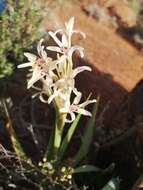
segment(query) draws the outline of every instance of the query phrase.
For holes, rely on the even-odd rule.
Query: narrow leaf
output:
[[[119,185],[120,181],[119,178],[114,178],[110,180],[107,185],[106,185],[101,189],[104,190],[119,190]]]
[[[4,112],[5,110],[5,114],[7,118],[7,122],[5,126],[9,135],[10,139],[12,143],[13,148],[16,153],[19,157],[24,158],[26,159],[27,157],[25,152],[19,141],[19,140],[13,128],[11,119],[10,118],[10,117],[7,106],[6,101],[6,100],[2,98],[1,101],[1,102],[3,106]]]
[[[59,112],[57,112],[55,126],[55,131],[54,140],[53,149],[53,153],[54,159],[56,159],[57,161],[58,157],[58,151],[61,145],[61,143],[63,131],[65,124],[65,115],[66,117],[65,113],[64,115],[59,114]]]
[[[91,165],[83,165],[74,169],[73,173],[77,173],[90,172],[99,172],[103,171],[99,168],[95,166]]]
[[[48,160],[51,160],[53,155],[53,150],[54,136],[54,130],[51,131],[51,132],[49,141],[44,155],[44,158],[48,158]]]
[[[59,150],[58,156],[58,160],[62,159],[63,156],[67,147],[68,146],[73,135],[75,130],[78,125],[78,123],[81,117],[81,114],[78,114],[75,120],[70,127],[66,135],[63,140],[63,141]]]
[[[102,173],[105,175],[109,173],[113,172],[114,168],[115,168],[115,164],[113,163],[111,164],[107,167],[107,168],[102,170]]]
[[[110,164],[112,165],[108,165],[110,166],[105,169],[101,169],[93,165],[83,165],[76,168],[75,168],[73,173],[77,173],[88,172],[99,172],[103,174],[104,175],[112,172],[114,168],[114,164]]]
[[[6,128],[12,143],[12,146],[15,152],[19,157],[24,158],[26,159],[27,157],[25,152],[19,141],[17,136],[12,126],[12,125],[10,118],[6,125]]]
[[[74,160],[75,160],[75,165],[76,165],[87,155],[89,148],[90,144],[91,144],[94,132],[95,120],[96,115],[99,103],[99,96],[96,103],[94,106],[92,114],[92,117],[89,119],[88,124],[85,130],[82,143],[80,148]]]

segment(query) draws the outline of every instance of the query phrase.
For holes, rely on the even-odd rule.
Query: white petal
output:
[[[80,108],[79,108],[77,112],[78,113],[79,113],[86,116],[92,116],[92,114],[88,111],[84,109]]]
[[[54,98],[58,96],[58,91],[55,91],[54,94],[51,95],[48,99],[48,104],[50,104]]]
[[[41,102],[46,103],[48,103],[48,97],[45,101],[44,95],[43,97],[43,93],[40,93],[39,100],[40,98]]]
[[[47,74],[43,77],[47,77],[44,79],[45,78],[41,78],[41,80],[43,84],[43,90],[47,91],[47,85],[49,89],[53,83],[53,80],[51,76]]]
[[[33,86],[33,84],[39,80],[40,80],[40,78],[44,77],[42,76],[41,75],[38,69],[36,67],[33,71],[32,77],[28,82],[28,86],[27,87],[28,89]]]
[[[94,103],[98,101],[95,99],[91,100],[88,100],[79,105],[80,107],[84,107],[92,103]]]
[[[53,70],[57,68],[57,61],[53,61],[49,60],[51,61],[46,60],[47,62],[47,63],[44,68],[45,68],[49,73],[53,71]],[[52,74],[53,73],[51,73],[51,74]]]
[[[83,32],[76,30],[75,30],[71,33],[78,33],[84,38],[86,38],[86,34]]]
[[[68,40],[66,35],[64,33],[62,36],[62,43],[65,48],[69,47],[68,46]]]
[[[35,62],[37,58],[37,56],[33,54],[27,52],[23,54],[27,57],[30,62]]]
[[[65,87],[65,83],[64,85],[65,81],[66,83],[65,78],[63,78],[59,79],[55,84],[56,89],[57,88],[61,87],[59,88],[64,88]]]
[[[68,113],[69,111],[69,109],[65,108],[60,108],[59,112],[60,111],[62,113]]]
[[[67,23],[65,23],[66,29],[67,34],[70,39],[72,34],[74,23],[74,17],[72,17],[72,19],[71,17]]]
[[[54,40],[58,45],[59,47],[63,47],[63,45],[56,35],[52,32],[50,30],[49,34]]]
[[[34,94],[33,93],[32,98],[34,98],[40,94],[40,92],[38,92]]]
[[[38,54],[41,56],[41,52],[44,47],[43,48],[42,44],[44,40],[45,39],[41,39],[38,44],[37,47]]]
[[[49,73],[49,75],[46,75],[46,82],[48,82],[48,84],[52,85],[53,83],[53,79],[56,78],[57,80],[57,76],[58,75],[54,74],[55,73],[50,70]]]
[[[49,58],[47,58],[47,54],[45,50],[42,50],[41,53],[42,57],[45,61]]]
[[[59,92],[59,96],[64,100],[66,101],[66,95],[63,93]]]
[[[64,55],[62,55],[62,56],[58,58],[57,62],[60,63],[64,63],[67,57]]]
[[[63,29],[59,29],[55,31],[54,34],[57,35],[55,34],[59,33],[63,32]]]
[[[38,87],[33,85],[32,88],[38,91],[41,91],[43,89],[39,88]]]
[[[65,123],[71,123],[72,121],[68,119],[65,119]]]
[[[31,62],[27,62],[29,63],[24,63],[17,66],[18,68],[22,68],[29,67],[33,65]]]
[[[73,76],[73,78],[78,74],[84,71],[91,71],[91,68],[87,66],[80,66],[82,67],[78,67],[73,70],[72,78]]]
[[[73,90],[73,91],[76,96],[74,99],[73,104],[77,104],[76,105],[80,102],[82,94],[81,95],[81,91],[80,93],[75,87]]]
[[[81,57],[84,57],[84,52],[83,54],[84,48],[80,46],[75,46],[77,45],[73,46],[69,49],[68,53],[69,57],[72,57],[72,55],[74,52],[74,51],[78,50],[80,54]]]
[[[56,46],[49,46],[45,48],[50,51],[54,51],[57,52],[62,53],[61,48],[60,48]]]
[[[67,119],[65,121],[66,123],[70,123],[74,121],[75,119],[75,114],[72,112],[69,113],[71,117],[71,120]]]
[[[36,79],[32,78],[28,81],[27,89],[31,88],[34,83],[38,81],[37,77]]]

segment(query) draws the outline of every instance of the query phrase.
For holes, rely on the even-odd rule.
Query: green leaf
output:
[[[48,158],[48,160],[51,160],[53,155],[53,150],[54,136],[54,130],[51,131],[51,132],[49,141],[44,155],[44,158]]]
[[[10,137],[12,144],[13,147],[15,151],[18,156],[24,159],[27,159],[26,153],[25,152],[19,141],[15,132],[13,131],[11,136]]]
[[[90,144],[91,144],[94,132],[95,123],[95,119],[99,103],[99,98],[98,96],[96,104],[94,106],[92,114],[92,117],[89,119],[88,124],[84,133],[83,140],[80,148],[77,154],[76,155],[74,161],[75,159],[75,165],[76,165],[87,155],[89,148]]]
[[[141,3],[137,0],[131,0],[133,1],[129,2],[129,5],[136,14],[140,14],[139,13],[141,10]]]
[[[114,167],[114,164],[108,165],[110,166],[105,169],[101,169],[93,165],[90,165],[86,164],[88,165],[83,165],[76,168],[75,168],[73,173],[77,173],[88,172],[99,172],[103,174],[104,175],[109,173],[113,171]]]
[[[64,126],[65,126],[65,119],[66,115],[65,114],[63,115],[58,112],[60,111],[57,111],[56,115],[55,130],[54,138],[53,151],[53,155],[55,160],[58,160],[58,151],[61,145],[62,138]]]
[[[113,163],[111,164],[107,167],[107,168],[102,170],[102,173],[105,175],[109,173],[113,172],[114,168],[115,168],[115,164]]]
[[[62,132],[63,132],[61,128],[59,123],[57,122],[55,127],[55,131],[54,144],[54,152],[55,156],[57,156],[57,152],[60,146],[62,137]]]
[[[4,110],[6,118],[7,118],[7,122],[5,126],[6,129],[10,138],[12,145],[13,148],[15,152],[18,156],[22,158],[27,159],[27,157],[25,152],[21,144],[20,143],[20,142],[13,128],[11,119],[10,118],[10,117],[7,104],[6,99],[3,98],[0,100]]]
[[[103,171],[99,168],[95,166],[91,165],[83,165],[74,169],[73,173],[77,173],[90,172],[101,172]]]
[[[108,185],[106,185],[100,190],[119,190],[119,184],[120,182],[119,178],[114,178],[110,180],[107,184]]]
[[[70,127],[64,139],[63,140],[63,141],[59,150],[58,156],[58,160],[61,160],[64,154],[66,149],[70,142],[76,128],[81,117],[81,114],[78,114],[75,120]]]

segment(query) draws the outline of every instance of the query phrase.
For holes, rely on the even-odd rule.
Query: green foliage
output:
[[[64,155],[65,151],[69,144],[76,128],[78,125],[79,119],[80,121],[81,114],[78,114],[78,115],[75,120],[70,127],[65,137],[66,138],[64,138],[59,151],[58,156],[58,160],[62,159],[63,155]]]
[[[7,5],[6,9],[0,16],[0,69],[0,78],[10,75],[13,71],[17,64],[23,62],[24,56],[23,54],[26,49],[31,49],[33,43],[37,38],[38,37],[37,28],[39,24],[40,18],[39,10],[38,9],[33,7],[31,2],[28,0],[27,1],[23,0],[18,1],[14,0],[7,0]]]
[[[83,165],[81,166],[80,166],[74,169],[74,173],[78,173],[89,172],[99,172],[103,171],[99,168],[95,166],[91,165]]]
[[[109,183],[105,185],[102,189],[103,190],[119,190],[119,185],[120,181],[119,178],[114,178],[112,179],[108,182]]]
[[[83,141],[79,150],[76,156],[75,157],[75,165],[77,165],[87,154],[89,150],[90,144],[91,144],[94,132],[95,122],[95,118],[97,111],[99,102],[99,98],[98,96],[97,102],[94,106],[92,114],[92,117],[89,119],[88,124],[83,137]]]
[[[109,174],[110,173],[114,170],[115,166],[116,165],[112,164],[107,168],[105,169],[101,169],[95,166],[91,165],[85,165],[79,166],[73,170],[73,173],[77,173],[90,172],[99,172],[105,175],[105,174]]]
[[[12,125],[9,114],[7,114],[8,124],[6,127],[11,140],[12,145],[15,152],[14,159],[19,159],[23,174],[20,179],[20,181],[24,175],[24,178],[39,189],[52,189],[50,190],[59,189],[71,189],[72,185],[74,185],[73,174],[75,175],[76,173],[95,172],[100,173],[101,175],[106,173],[112,168],[102,170],[95,166],[89,164],[81,166],[76,167],[86,156],[88,152],[93,138],[95,125],[95,119],[99,101],[99,97],[93,109],[92,117],[89,120],[83,136],[81,146],[78,151],[76,155],[73,155],[73,158],[68,158],[64,157],[65,152],[70,143],[70,142],[77,127],[78,126],[81,115],[79,114],[71,125],[68,130],[64,130],[66,126],[65,123],[66,113],[62,113],[56,109],[61,107],[55,107],[56,111],[56,118],[55,125],[51,130],[49,141],[45,155],[35,164],[31,163],[33,162],[27,158],[23,148],[21,145]],[[32,44],[37,38],[37,29],[40,19],[39,12],[32,7],[32,0],[22,0],[18,1],[14,0],[8,0],[7,8],[4,13],[0,16],[0,34],[1,38],[0,53],[0,78],[4,78],[6,76],[11,74],[16,65],[22,63],[24,58],[23,54],[28,48],[32,48]],[[83,104],[75,105],[72,106],[79,106],[79,112],[77,109],[77,113],[80,113],[80,106],[96,102],[96,99],[89,101],[85,101]],[[15,178],[15,172],[17,175],[17,164],[13,166],[16,170],[10,175]],[[72,28],[72,23],[75,19],[71,19],[69,23],[70,23]],[[66,24],[66,28],[70,28],[68,24]],[[57,186],[61,186],[62,187],[54,188]],[[71,63],[70,61],[69,67],[71,67]],[[42,51],[44,46],[41,46]],[[72,73],[75,70],[71,70]],[[85,70],[90,70],[86,68]],[[63,134],[67,131],[65,135]],[[72,94],[68,94],[68,96]],[[16,177],[14,180],[16,181]]]
[[[85,164],[81,166],[73,167],[74,163],[74,160],[71,160],[71,162],[64,158],[64,154],[66,150],[79,123],[81,116],[82,115],[78,114],[75,120],[71,125],[67,131],[66,135],[61,138],[61,144],[58,151],[58,155],[57,160],[53,160],[53,159],[49,157],[49,149],[47,154],[45,154],[43,159],[38,164],[32,164],[32,161],[26,157],[26,155],[13,129],[11,122],[9,122],[10,126],[7,129],[10,136],[11,141],[16,154],[14,154],[14,159],[19,159],[20,164],[22,168],[19,175],[17,172],[18,165],[12,165],[12,168],[8,170],[13,180],[13,184],[17,187],[21,187],[17,185],[19,185],[21,180],[24,180],[24,185],[28,183],[28,187],[31,186],[35,188],[43,190],[47,188],[52,190],[57,189],[61,189],[61,190],[73,188],[74,189],[74,185],[73,175],[80,173],[80,175],[84,175],[86,173],[94,172],[94,174],[99,174],[101,177],[113,172],[114,165],[110,165],[107,169],[101,169],[95,166],[89,164]],[[80,161],[85,157],[88,151],[90,143],[91,143],[93,134],[93,130],[95,122],[95,114],[96,116],[99,101],[99,97],[98,100],[93,109],[93,118],[89,119],[88,126],[85,133],[86,135],[83,136],[83,141],[87,142],[86,138],[90,138],[88,145],[81,145],[80,151],[84,149],[84,153],[81,153]],[[7,184],[11,185],[12,183],[7,176],[7,171],[3,171],[0,164],[0,173],[3,172],[3,176],[2,180],[0,174],[0,180],[4,181],[3,178],[4,178]],[[104,187],[110,190],[118,190],[114,188],[111,189],[111,182]],[[50,137],[54,138],[51,132]],[[10,165],[14,163],[12,159]],[[24,179],[22,178],[24,173]],[[19,176],[17,179],[17,175]],[[83,187],[80,188],[83,189]],[[6,163],[8,162],[3,162]],[[8,186],[3,186],[6,187]]]
[[[141,2],[140,4],[139,0],[134,0],[130,1],[130,4],[129,4],[132,9],[133,9],[138,15],[141,9]]]
[[[0,100],[0,104],[5,116],[6,120],[7,120],[7,124],[5,126],[9,135],[12,145],[13,148],[16,154],[20,156],[20,157],[25,159],[27,158],[22,146],[21,145],[18,140],[17,134],[15,132],[12,125],[12,122],[9,115],[8,107],[6,99],[2,98]]]

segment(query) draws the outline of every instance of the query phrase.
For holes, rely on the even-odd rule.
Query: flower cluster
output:
[[[73,33],[80,33],[84,37],[86,37],[84,33],[74,30],[73,29],[74,22],[74,18],[71,18],[66,24],[65,22],[65,27],[54,32],[50,31],[49,34],[52,37],[56,44],[56,46],[51,46],[45,47],[43,44],[43,39],[40,40],[37,47],[38,56],[30,53],[26,53],[24,54],[27,58],[29,62],[22,64],[17,67],[21,68],[26,67],[31,67],[30,72],[31,70],[31,77],[28,81],[28,88],[34,87],[35,83],[40,80],[42,83],[42,89],[36,87],[39,92],[35,94],[40,96],[39,97],[42,102],[50,104],[52,101],[61,114],[65,115],[65,122],[71,122],[75,120],[75,113],[80,113],[87,116],[91,116],[91,113],[85,109],[85,105],[86,106],[97,101],[95,99],[91,100],[87,100],[81,104],[80,102],[82,97],[82,93],[75,87],[75,77],[80,73],[84,71],[91,71],[91,68],[87,66],[81,66],[74,69],[73,64],[72,56],[75,51],[79,51],[81,57],[85,56],[84,55],[83,48],[77,45],[72,46],[71,40]],[[56,52],[56,61],[47,56],[46,50]],[[71,103],[71,98],[72,94],[75,97]],[[57,38],[59,33],[61,34],[61,38]],[[68,115],[70,115],[70,119],[68,119]]]

